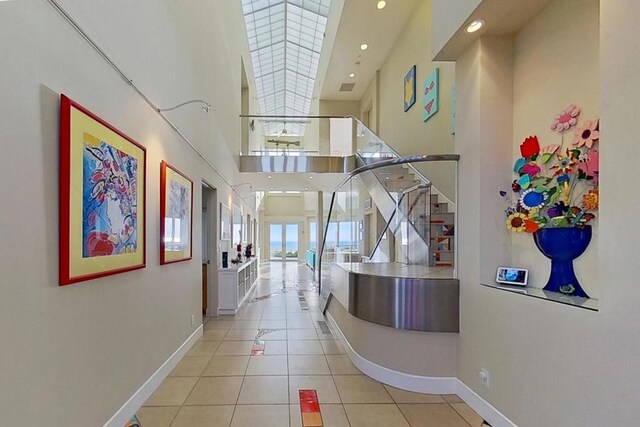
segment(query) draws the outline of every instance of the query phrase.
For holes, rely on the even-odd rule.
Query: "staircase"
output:
[[[453,267],[454,262],[455,220],[455,213],[450,211],[448,202],[432,187],[430,183],[413,168],[407,165],[397,165],[374,170],[362,178],[372,198],[382,215],[389,224],[389,229],[397,237],[406,241],[407,251],[403,256],[408,264],[420,264],[432,267]],[[380,158],[365,157],[358,155],[359,163],[366,164],[389,159],[384,157]],[[405,230],[401,229],[403,223],[408,224]],[[377,245],[372,254],[376,253]]]

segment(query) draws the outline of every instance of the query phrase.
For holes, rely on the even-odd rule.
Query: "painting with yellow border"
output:
[[[166,162],[161,161],[160,206],[160,265],[184,261],[192,259],[192,229],[193,183],[188,177]]]
[[[416,67],[414,64],[409,71],[405,76],[404,81],[404,112],[408,111],[416,102]]]
[[[61,108],[60,207],[60,286],[145,267],[145,193],[146,149],[124,134],[66,96],[62,95]]]

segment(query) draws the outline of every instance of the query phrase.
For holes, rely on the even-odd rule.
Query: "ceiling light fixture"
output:
[[[386,1],[382,0],[380,1],[378,1],[377,5],[377,9],[381,10],[382,9],[386,6]]]
[[[309,179],[313,179],[313,176],[309,176]]]
[[[367,49],[368,48],[368,44],[364,43],[362,45],[361,43],[360,49],[363,51]]]
[[[473,33],[479,30],[484,26],[485,22],[485,21],[481,19],[477,19],[477,20],[472,21],[468,26],[466,30],[469,33]]]
[[[354,78],[355,77],[355,73],[350,73],[349,76],[350,78]]]
[[[270,175],[269,174],[268,179],[271,179],[273,177]]]

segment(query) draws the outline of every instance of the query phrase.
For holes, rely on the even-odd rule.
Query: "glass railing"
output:
[[[385,144],[377,144],[375,150],[357,151],[363,165],[350,174],[333,192],[324,195],[331,200],[325,221],[326,226],[320,253],[321,292],[326,302],[336,267],[349,272],[369,272],[377,276],[426,277],[455,277],[455,213],[446,198],[436,191],[430,180],[417,170],[415,166],[426,163],[446,163],[455,176],[459,155],[444,155],[400,157]]]

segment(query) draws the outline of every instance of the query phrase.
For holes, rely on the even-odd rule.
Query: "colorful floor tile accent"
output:
[[[303,427],[323,427],[323,425],[319,402],[316,390],[299,390],[300,410],[301,410],[302,422]]]

